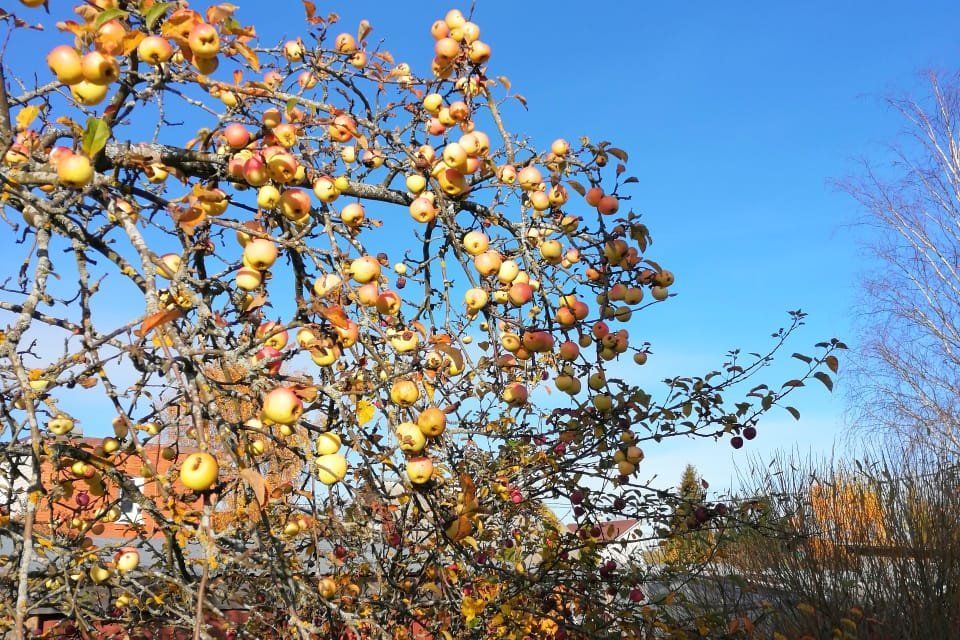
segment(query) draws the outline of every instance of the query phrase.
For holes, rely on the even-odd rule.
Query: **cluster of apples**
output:
[[[400,450],[407,454],[406,471],[409,480],[415,485],[422,485],[427,483],[433,475],[433,464],[431,458],[422,454],[429,439],[439,438],[446,429],[446,414],[436,406],[427,406],[417,417],[415,422],[409,421],[399,423],[394,429]],[[411,405],[415,402],[409,389],[405,390],[408,396],[404,396],[405,388],[403,383],[414,384],[409,381],[402,381],[400,385],[394,385],[395,393],[392,389],[391,396],[396,395],[398,404]]]
[[[459,67],[470,65],[478,66],[486,63],[491,55],[491,47],[479,39],[480,33],[479,26],[465,18],[461,11],[454,9],[447,12],[444,19],[435,21],[431,27],[431,33],[435,40],[434,52],[435,56],[431,65],[432,72],[437,78],[446,79]]]

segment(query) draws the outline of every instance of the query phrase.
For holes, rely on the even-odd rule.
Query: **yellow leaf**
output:
[[[361,400],[357,404],[357,418],[359,426],[363,426],[372,420],[376,411],[373,405],[369,401]]]
[[[39,107],[31,105],[20,110],[16,117],[16,123],[18,130],[26,130],[38,115],[39,113]]]

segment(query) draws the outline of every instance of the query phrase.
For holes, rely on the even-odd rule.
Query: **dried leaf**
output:
[[[259,72],[261,68],[258,57],[255,51],[245,44],[238,41],[233,44],[237,50],[246,61],[250,67],[255,72]]]
[[[253,491],[256,499],[260,506],[265,506],[267,502],[267,487],[266,482],[262,475],[254,469],[250,468],[245,468],[240,470],[239,475]]]
[[[183,315],[183,311],[179,309],[163,310],[151,315],[144,319],[140,329],[135,332],[139,337],[144,337],[149,334],[152,330],[179,318]]]
[[[829,368],[833,373],[837,373],[839,364],[838,357],[831,355],[825,358],[825,362]]]

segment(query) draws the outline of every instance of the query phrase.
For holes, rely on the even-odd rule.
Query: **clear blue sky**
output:
[[[720,364],[725,350],[737,346],[757,351],[769,343],[769,333],[786,320],[785,310],[800,308],[810,313],[808,325],[793,346],[799,351],[835,334],[856,346],[850,320],[858,270],[865,267],[856,247],[860,231],[846,228],[858,215],[853,203],[828,183],[855,170],[852,158],[883,154],[881,143],[895,136],[901,124],[881,103],[889,92],[923,87],[919,74],[924,68],[951,69],[958,59],[960,7],[956,2],[648,3],[477,0],[474,19],[493,48],[492,74],[509,76],[515,90],[528,98],[530,112],[514,107],[505,113],[509,126],[546,145],[555,137],[609,139],[631,154],[630,172],[640,178],[633,203],[653,230],[655,255],[677,274],[677,297],[643,315],[630,332],[653,341],[655,354],[644,376],[654,380],[669,374],[702,373]],[[686,461],[696,464],[714,486],[723,486],[750,452],[767,456],[774,448],[829,449],[843,434],[843,400],[811,386],[797,403],[804,416],[799,424],[783,413],[762,427],[759,439],[735,455],[728,445],[677,443],[648,451],[647,469],[674,482]],[[321,11],[338,11],[345,29],[353,32],[359,18],[367,18],[395,56],[425,73],[430,57],[429,25],[454,4],[417,0],[413,2],[318,2]],[[254,23],[266,43],[297,34],[303,13],[299,0],[239,1],[241,23]],[[33,52],[15,48],[10,53],[14,66],[36,64]],[[770,383],[787,379],[781,370],[770,374]]]

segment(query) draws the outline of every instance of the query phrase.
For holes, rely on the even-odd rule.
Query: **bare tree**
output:
[[[864,224],[870,231],[866,246],[876,260],[876,267],[864,276],[860,318],[862,335],[854,368],[853,420],[859,427],[880,431],[908,443],[909,447],[934,445],[955,452],[960,451],[960,251],[960,141],[957,134],[960,115],[960,83],[957,76],[929,75],[930,95],[920,100],[904,97],[888,100],[908,125],[902,140],[893,148],[889,165],[864,162],[862,176],[842,183],[841,187],[861,203],[865,214]]]

